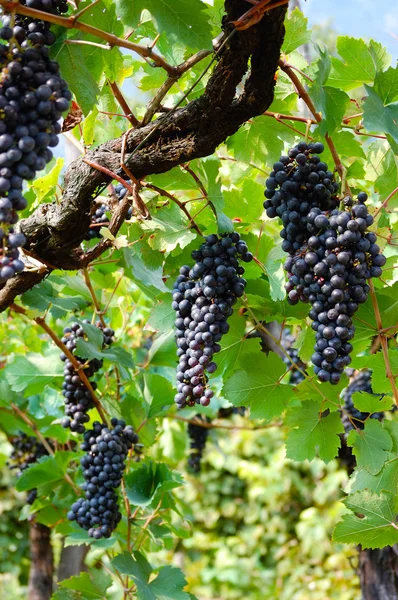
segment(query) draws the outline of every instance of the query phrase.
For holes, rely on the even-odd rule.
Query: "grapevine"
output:
[[[321,162],[318,155],[325,149],[321,143],[308,144],[301,142],[276,163],[267,182],[265,207],[269,218],[280,216],[285,227],[281,231],[281,236],[284,240],[282,247],[289,255],[284,266],[288,274],[287,290],[289,303],[295,305],[300,301],[312,304],[309,313],[316,336],[315,352],[312,357],[315,372],[321,382],[338,383],[344,370],[351,362],[352,343],[355,328],[351,319],[361,304],[366,302],[370,289],[367,280],[372,277],[379,277],[386,260],[376,242],[377,234],[367,231],[374,221],[365,204],[368,196],[363,192],[359,193],[356,204],[349,196],[343,200],[344,210],[337,208],[339,202],[336,194],[338,186],[326,164]]]
[[[243,277],[244,269],[239,263],[239,258],[245,262],[250,262],[253,257],[237,232],[220,236],[214,234],[207,236],[200,249],[192,252],[192,257],[196,262],[192,268],[186,265],[180,268],[180,274],[174,286],[172,307],[176,312],[176,339],[179,362],[177,369],[177,393],[174,399],[179,408],[196,404],[208,406],[214,394],[207,386],[208,378],[206,373],[211,374],[216,371],[217,365],[211,358],[221,350],[220,342],[223,335],[229,331],[227,320],[233,313],[233,306],[244,293],[246,281]]]

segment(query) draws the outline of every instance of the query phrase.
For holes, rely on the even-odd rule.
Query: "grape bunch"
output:
[[[22,473],[23,471],[43,457],[48,455],[48,452],[43,444],[38,441],[36,437],[30,436],[23,432],[20,432],[18,436],[11,438],[9,442],[13,445],[13,450],[8,463],[11,469],[17,470],[18,478]],[[33,488],[27,492],[27,503],[31,505],[35,500],[37,496],[37,489]]]
[[[347,433],[355,427],[359,429],[364,429],[364,421],[369,417],[369,413],[364,413],[360,411],[354,406],[353,395],[356,392],[366,392],[382,399],[382,394],[374,394],[372,389],[371,380],[371,371],[367,369],[356,372],[350,369],[347,369],[347,374],[351,377],[349,385],[343,390],[342,395],[344,402],[344,410],[342,413],[342,420],[346,434]],[[384,418],[384,412],[377,412],[371,414],[370,418],[381,420]]]
[[[376,242],[376,234],[367,230],[374,222],[366,206],[367,195],[363,192],[359,193],[355,204],[349,196],[343,200],[344,210],[337,208],[338,201],[332,192],[337,190],[336,185],[317,156],[311,156],[312,152],[320,153],[324,150],[322,144],[306,144],[302,142],[274,165],[272,181],[277,181],[279,171],[279,165],[290,164],[289,178],[282,183],[280,190],[274,190],[274,196],[265,202],[268,216],[274,216],[274,211],[268,205],[277,194],[277,210],[285,226],[281,233],[284,250],[289,253],[284,266],[288,274],[288,282],[285,287],[288,294],[288,302],[293,306],[300,301],[312,304],[309,313],[316,336],[316,342],[312,359],[314,370],[321,382],[338,383],[344,370],[351,363],[352,341],[355,329],[351,320],[360,304],[366,302],[370,288],[366,281],[372,277],[379,277],[386,260]],[[303,176],[302,172],[307,166],[309,171],[304,182],[296,181],[297,186],[282,187],[288,182],[293,185],[292,177],[299,173],[298,179]],[[312,172],[319,176],[321,171],[322,183],[307,183]],[[265,193],[269,196],[274,185],[267,180],[267,189]],[[323,189],[321,202],[319,196],[320,185]],[[300,199],[300,217],[297,207]],[[318,171],[319,164],[323,169]]]
[[[56,39],[55,35],[50,31],[51,23],[29,17],[20,15],[16,15],[14,19],[15,24],[18,28],[18,34],[21,28],[26,35],[26,39],[33,44],[52,45]],[[24,5],[31,8],[56,15],[60,15],[66,13],[68,9],[68,5],[67,0],[20,0],[20,4]],[[12,23],[10,15],[5,15],[2,20],[4,26],[10,26]]]
[[[132,446],[138,442],[138,437],[131,426],[127,426],[124,421],[115,418],[111,420],[112,430],[102,423],[94,422],[92,430],[86,431],[81,449],[87,453],[80,460],[85,482],[82,487],[85,492],[85,498],[79,498],[72,506],[67,518],[72,521],[76,520],[79,526],[88,531],[88,535],[94,539],[109,538],[121,519],[116,489],[120,486],[125,466],[125,461]]]
[[[253,258],[245,243],[236,232],[219,236],[214,234],[207,236],[200,249],[192,252],[192,258],[196,261],[192,268],[186,265],[182,266],[174,287],[172,307],[176,312],[175,320],[177,352],[179,359],[177,370],[177,393],[174,400],[179,408],[200,404],[206,407],[215,393],[207,387],[208,378],[206,372],[210,374],[216,372],[217,366],[212,359],[215,354],[221,350],[220,342],[223,335],[229,331],[228,317],[233,314],[233,306],[239,297],[243,295],[246,283],[243,277],[244,269],[239,263],[239,258],[245,262],[250,262]]]
[[[120,183],[118,183],[115,187],[115,192],[119,203],[120,202],[121,202],[126,195],[128,191],[128,189]],[[132,207],[130,207],[127,213],[126,218],[126,219],[130,219],[132,215]],[[127,180],[127,183],[131,185],[131,180]]]
[[[3,17],[3,25],[0,29],[0,39],[4,41],[0,46],[0,242],[0,285],[24,269],[24,265],[20,258],[18,249],[26,243],[25,237],[13,229],[18,220],[17,212],[27,208],[27,202],[22,192],[24,180],[32,180],[38,171],[42,170],[53,157],[51,149],[58,144],[58,135],[61,131],[59,120],[64,112],[68,110],[72,96],[65,81],[60,77],[58,63],[50,59],[45,35],[29,31],[34,25],[24,20],[19,24],[13,25],[11,17],[7,15]]]
[[[281,156],[279,161],[275,163],[269,177],[266,181],[266,189],[264,194],[267,199],[264,204],[268,218],[280,217],[284,226],[279,235],[283,238],[282,249],[291,255],[299,251],[308,238],[307,223],[307,216],[312,208],[318,208],[322,211],[337,208],[339,200],[336,196],[338,185],[334,180],[333,173],[328,169],[328,165],[320,160],[319,155],[325,150],[322,143],[307,144],[301,141],[297,146],[291,149],[287,156]]]
[[[294,341],[295,343],[295,338],[288,329],[283,329],[281,341],[281,345],[288,355],[289,356],[283,355],[283,360],[286,365],[286,368],[290,370],[290,374],[289,383],[292,385],[297,385],[306,378],[296,367],[292,365],[292,362],[303,371],[305,372],[306,366],[299,357],[297,349],[293,347]]]
[[[208,438],[209,428],[192,423],[188,423],[188,434],[190,442],[190,455],[188,461],[188,469],[195,473],[199,473],[201,469],[201,462],[207,439]],[[209,417],[198,414],[194,416],[196,421],[202,421],[203,423],[210,424],[211,420]]]
[[[85,238],[87,240],[91,240],[96,238],[100,238],[103,236],[100,232],[101,227],[109,224],[109,219],[106,213],[109,211],[109,206],[105,204],[102,204],[96,209],[91,218],[91,226],[89,229]]]
[[[91,391],[87,389],[85,385],[81,380],[72,363],[64,353],[61,353],[60,358],[65,364],[64,370],[63,395],[65,399],[65,417],[61,423],[64,428],[70,428],[72,432],[85,433],[84,423],[89,422],[89,417],[87,413],[93,406],[93,401]],[[64,329],[64,335],[61,340],[69,351],[73,354],[75,353],[77,342],[79,338],[84,339],[84,331],[82,326],[78,323],[72,323],[71,326]],[[100,370],[103,364],[102,360],[94,358],[90,360],[84,368],[84,372],[89,380],[94,374]],[[107,327],[103,328],[100,322],[95,325],[102,330],[103,336],[103,346],[108,347],[112,344],[114,333],[113,329]],[[86,360],[75,356],[77,362],[81,365],[86,364]],[[94,381],[90,384],[95,391],[97,386]],[[87,319],[82,323],[91,323]]]

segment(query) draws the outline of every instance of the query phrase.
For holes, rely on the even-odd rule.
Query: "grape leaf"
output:
[[[398,488],[398,458],[393,458],[388,461],[377,475],[372,475],[365,469],[355,470],[353,478],[349,482],[347,491],[351,493],[367,489],[377,493],[384,491],[390,492],[395,495],[396,495]]]
[[[388,104],[384,104],[382,98],[376,93],[375,89],[367,85],[364,85],[368,95],[363,104],[364,111],[363,114],[363,120],[365,128],[370,132],[380,132],[389,134],[395,142],[398,142],[398,130],[397,126],[398,118],[398,102],[392,102]]]
[[[372,474],[377,474],[381,469],[387,458],[387,451],[391,450],[393,445],[391,437],[388,432],[384,429],[382,424],[377,419],[368,419],[363,430],[351,430],[347,439],[348,444],[352,446],[352,451],[356,458],[358,467],[367,469]]]
[[[151,565],[141,553],[137,552],[130,553],[126,552],[115,557],[112,561],[113,566],[121,573],[132,578],[137,587],[137,595],[139,600],[188,600],[191,596],[182,590],[187,584],[184,576],[180,569],[169,566],[165,566],[154,571]],[[150,577],[154,572],[158,575],[149,582]]]
[[[109,574],[96,570],[91,573],[84,572],[59,582],[59,587],[66,589],[75,590],[79,592],[79,597],[85,600],[97,600],[100,598],[104,598],[108,589],[112,583],[112,580]]]
[[[311,30],[307,29],[308,20],[298,8],[296,7],[285,21],[285,33],[284,42],[282,48],[282,52],[288,54],[297,48],[307,43],[311,40]]]
[[[144,396],[146,403],[146,418],[150,419],[160,414],[173,404],[174,398],[174,392],[171,383],[166,379],[158,374],[150,373],[146,373],[144,376],[145,385],[144,390]]]
[[[293,347],[297,349],[299,356],[303,362],[308,362],[310,359],[314,351],[315,335],[314,331],[309,327],[303,327],[296,337]]]
[[[146,255],[144,255],[138,248],[133,254],[130,248],[125,248],[122,250],[123,254],[123,262],[126,268],[126,272],[149,297],[152,297],[160,292],[169,292],[162,279],[163,273],[162,266],[150,263]]]
[[[176,43],[182,43],[195,50],[206,48],[211,49],[211,28],[208,22],[204,3],[199,0],[135,0],[132,8],[130,0],[118,0],[118,4],[122,11],[125,23],[134,27],[137,25],[137,18],[144,9],[148,10],[155,21],[159,33],[166,37],[170,46]]]
[[[158,298],[159,302],[154,307],[145,326],[145,329],[149,329],[156,332],[162,332],[160,333],[168,332],[173,326],[175,318],[175,312],[171,305],[172,300],[169,293]]]
[[[398,528],[396,525],[396,519],[398,507],[398,500],[397,496],[384,492],[379,495],[373,492],[365,490],[348,496],[344,503],[353,512],[344,516],[341,522],[338,523],[334,531],[333,538],[335,542],[356,544],[360,544],[364,548],[381,548],[387,546],[392,546],[398,542]]]
[[[14,361],[8,364],[4,371],[12,390],[16,392],[23,392],[27,396],[31,394],[40,393],[46,383],[53,383],[58,378],[62,378],[63,368],[63,364],[59,359],[59,350],[54,348],[47,352],[45,357],[39,354],[29,354],[26,356],[17,356]]]
[[[387,57],[381,55],[377,55],[378,46],[372,39],[368,46],[363,39],[346,36],[339,36],[337,39],[337,51],[343,60],[332,57],[332,66],[328,81],[328,85],[344,90],[349,90],[360,86],[366,83],[372,83],[375,77],[377,68],[381,69],[387,65]]]
[[[391,67],[385,71],[378,71],[375,78],[374,83],[374,88],[376,92],[382,100],[384,104],[388,104],[392,102],[398,98],[398,67],[393,68]]]
[[[393,402],[391,398],[387,397],[381,398],[372,394],[365,392],[355,392],[352,397],[354,406],[362,412],[374,413],[375,412],[381,412],[392,409]]]
[[[63,479],[69,462],[77,457],[73,452],[59,452],[52,456],[45,456],[37,462],[31,465],[22,473],[17,482],[16,487],[18,491],[26,491],[47,483],[55,482]]]
[[[290,386],[279,383],[287,369],[281,358],[274,353],[270,353],[268,357],[252,353],[243,356],[239,363],[239,367],[244,370],[239,370],[229,378],[223,388],[223,394],[227,400],[236,406],[246,406],[250,409],[251,418],[270,419],[282,413],[288,400],[294,393]]]
[[[197,235],[189,230],[190,224],[185,215],[176,204],[172,203],[168,207],[164,207],[159,211],[149,220],[143,222],[142,227],[143,230],[153,232],[149,239],[149,246],[155,250],[171,252],[178,246],[182,249],[186,247]]]
[[[311,401],[304,401],[301,407],[296,407],[290,410],[286,419],[286,423],[291,429],[288,434],[286,442],[286,453],[287,457],[297,461],[310,460],[318,456],[325,462],[329,462],[336,457],[340,443],[339,434],[345,432],[338,412],[333,412],[326,416],[322,416],[319,410],[319,404]]]
[[[223,336],[222,343],[222,347],[220,352],[217,356],[217,364],[218,372],[223,375],[225,379],[236,371],[237,363],[239,364],[240,357],[243,353],[261,351],[260,338],[255,338],[247,339],[245,334],[246,330],[246,319],[236,312],[228,321],[230,328],[229,332]]]
[[[131,503],[135,506],[145,506],[149,505],[162,494],[182,485],[183,481],[181,475],[176,472],[172,472],[164,463],[156,463],[152,462],[144,464],[126,477],[126,494]]]

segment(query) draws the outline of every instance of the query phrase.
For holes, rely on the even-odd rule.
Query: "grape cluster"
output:
[[[274,170],[267,182],[266,196],[274,195],[264,203],[268,216],[281,216],[285,228],[281,232],[283,248],[289,255],[284,266],[288,274],[287,292],[289,304],[294,305],[300,301],[311,304],[309,315],[313,322],[312,327],[316,334],[315,352],[312,357],[315,372],[321,382],[338,383],[342,373],[351,361],[350,354],[353,348],[350,342],[354,335],[352,319],[360,304],[366,301],[370,289],[366,281],[372,277],[379,277],[386,260],[376,242],[376,234],[367,230],[374,222],[365,205],[368,196],[361,191],[355,204],[351,198],[344,198],[344,210],[337,209],[338,199],[333,195],[337,190],[337,184],[333,181],[331,173],[315,154],[323,152],[323,145],[318,143],[308,145],[302,142],[274,165]],[[279,173],[284,175],[281,180]]]
[[[89,422],[89,417],[87,413],[93,406],[93,401],[91,391],[89,391],[81,380],[72,363],[64,353],[61,353],[60,358],[65,364],[64,370],[63,395],[65,399],[65,412],[66,416],[61,423],[64,428],[70,428],[72,432],[85,433],[84,423]],[[71,326],[64,329],[64,336],[61,340],[73,355],[79,338],[84,339],[84,331],[82,327],[79,323],[72,323]],[[102,368],[103,361],[99,359],[92,359],[88,362],[84,359],[74,356],[80,365],[85,365],[84,372],[89,379]],[[106,347],[111,345],[113,341],[114,331],[109,327],[104,328],[99,322],[95,325],[102,330],[103,336],[103,346]],[[91,382],[91,386],[95,390],[97,386],[95,382]],[[82,323],[90,323],[87,319]]]
[[[85,238],[87,240],[91,240],[96,238],[100,238],[103,236],[100,232],[101,227],[109,224],[109,219],[107,214],[106,214],[109,210],[109,205],[103,204],[96,209],[91,218],[91,226],[89,229]]]
[[[344,410],[342,413],[342,420],[346,434],[347,433],[355,427],[359,429],[364,429],[364,422],[368,417],[370,413],[364,413],[360,411],[354,406],[353,395],[356,392],[365,392],[381,398],[382,395],[373,393],[371,382],[371,371],[367,369],[356,372],[350,369],[347,369],[347,374],[351,377],[349,385],[343,390],[342,395],[344,402]],[[371,414],[370,418],[381,420],[384,418],[384,412],[377,412]]]
[[[22,192],[23,180],[32,180],[38,171],[42,170],[53,157],[51,148],[58,144],[58,135],[61,131],[59,120],[64,112],[68,109],[72,96],[65,81],[60,77],[58,64],[49,58],[49,51],[46,45],[56,39],[48,29],[46,35],[34,30],[38,23],[24,19],[14,25],[10,16],[6,15],[3,19],[3,25],[0,29],[0,39],[4,41],[0,46],[0,243],[0,285],[24,269],[24,265],[20,258],[18,248],[23,246],[26,241],[23,234],[15,232],[13,227],[18,220],[17,212],[27,208],[27,202]],[[46,4],[45,0],[38,4]]]
[[[292,362],[303,371],[305,372],[306,366],[299,357],[297,349],[293,347],[294,341],[295,343],[295,338],[288,329],[284,329],[282,333],[281,345],[288,355],[289,356],[283,355],[283,360],[286,365],[286,368],[290,370],[290,374],[289,383],[292,385],[297,385],[306,378],[296,367],[292,365]],[[290,361],[288,357],[290,357]]]
[[[121,519],[116,489],[120,486],[125,466],[125,460],[131,447],[138,442],[138,437],[131,426],[127,426],[124,421],[115,418],[111,420],[112,430],[102,423],[94,422],[92,430],[86,431],[81,449],[87,453],[80,460],[85,482],[82,487],[85,492],[85,498],[79,498],[72,506],[67,518],[72,521],[76,520],[79,526],[88,531],[88,535],[94,539],[109,538]]]
[[[321,143],[307,144],[301,141],[297,146],[290,150],[287,156],[281,156],[279,161],[275,163],[269,177],[266,181],[265,195],[267,199],[264,203],[267,216],[271,218],[280,217],[284,226],[280,233],[283,240],[282,247],[285,252],[292,254],[299,251],[308,238],[307,225],[307,216],[312,208],[318,208],[322,211],[335,209],[338,205],[338,199],[336,195],[339,186],[334,180],[333,173],[328,169],[328,165],[320,160],[318,155],[324,151],[324,147]]]
[[[23,432],[20,432],[19,435],[10,439],[13,449],[12,453],[10,457],[9,464],[11,469],[16,469],[18,477],[22,474],[23,471],[43,457],[49,455],[44,445],[38,441],[36,437],[30,436]],[[33,488],[27,492],[27,503],[31,505],[35,500],[37,496],[37,489]]]
[[[188,423],[188,434],[190,441],[190,455],[188,461],[188,468],[195,473],[199,473],[201,469],[201,462],[207,439],[208,438],[209,428],[192,423]],[[202,421],[203,423],[210,424],[211,420],[209,417],[198,414],[194,416],[196,421]]]
[[[245,262],[250,262],[254,256],[248,251],[246,243],[242,241],[236,232],[219,236],[214,234],[207,236],[200,249],[192,252],[192,258],[196,261],[193,267],[182,266],[174,287],[172,307],[176,312],[175,323],[179,362],[177,369],[177,393],[174,399],[179,408],[200,404],[206,407],[215,393],[207,387],[208,378],[206,373],[213,374],[218,366],[212,359],[214,355],[221,350],[220,342],[223,335],[229,331],[228,317],[233,313],[233,306],[239,297],[243,295],[246,283],[243,277],[244,269],[239,263],[239,258]]]
[[[128,189],[120,183],[118,183],[115,187],[115,192],[119,203],[120,202],[121,202],[126,195],[128,191]],[[130,207],[127,213],[126,218],[126,219],[130,219],[132,215],[132,207]],[[131,180],[127,180],[127,183],[131,185]]]
[[[56,38],[54,34],[50,31],[51,24],[48,22],[21,15],[16,15],[14,19],[15,24],[18,29],[16,33],[20,33],[22,29],[26,35],[26,39],[32,44],[51,45],[55,42]],[[56,15],[60,15],[67,12],[68,5],[66,0],[20,0],[20,4],[24,5],[31,8]],[[11,16],[5,15],[2,20],[4,26],[8,26],[12,25]]]

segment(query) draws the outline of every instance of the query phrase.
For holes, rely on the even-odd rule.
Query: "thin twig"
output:
[[[91,282],[89,272],[87,267],[84,267],[82,270],[85,282],[88,289],[94,305],[95,311],[103,327],[105,328],[106,324],[104,320],[102,311],[101,310]]]
[[[199,227],[183,203],[178,200],[175,196],[167,191],[152,184],[144,183],[143,185],[147,188],[152,190],[163,196],[168,198],[176,204],[182,210],[189,220],[192,225],[192,227],[196,230],[199,235],[203,237],[203,233],[201,231]]]
[[[123,111],[125,117],[129,120],[133,127],[138,127],[139,121],[135,116],[129,106],[123,95],[116,82],[113,82],[108,79],[108,83],[116,99]]]
[[[397,187],[390,193],[386,199],[376,211],[373,216],[374,216],[374,218],[379,214],[382,209],[386,207],[388,203],[394,195],[398,193],[398,187]]]
[[[169,418],[192,424],[201,427],[208,429],[215,429],[238,430],[245,430],[252,431],[266,429],[274,427],[278,427],[282,426],[282,422],[273,423],[269,423],[265,425],[253,426],[254,427],[246,426],[240,426],[236,425],[229,426],[216,423],[213,421],[209,423],[200,419],[195,418],[191,419],[186,418],[179,415],[167,415],[167,418]],[[285,376],[286,372],[282,375]]]
[[[170,65],[158,54],[148,47],[140,45],[118,37],[113,34],[109,33],[83,22],[77,21],[73,15],[69,17],[64,17],[39,10],[33,9],[16,2],[8,0],[0,0],[0,4],[6,12],[14,11],[19,14],[30,17],[36,20],[48,22],[58,25],[67,29],[76,29],[88,34],[106,40],[111,47],[117,46],[125,48],[134,52],[144,58],[149,59],[157,66],[163,68],[168,74],[173,75],[178,72],[177,68]]]

